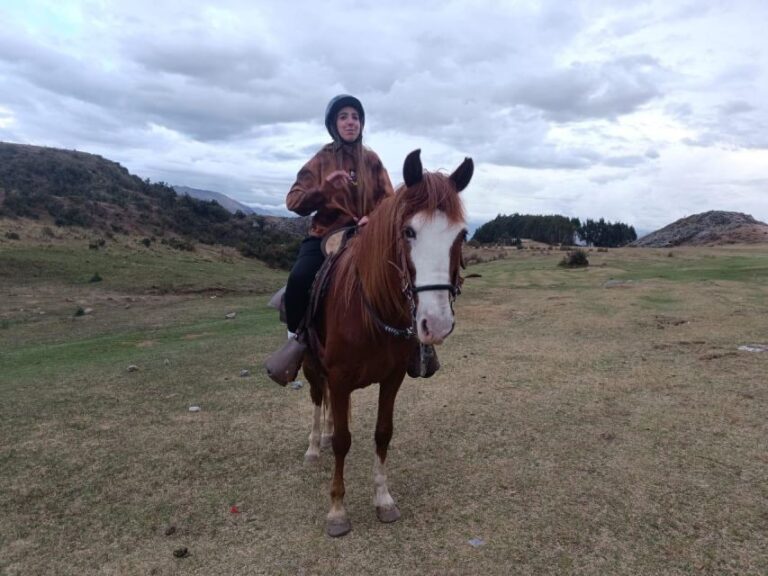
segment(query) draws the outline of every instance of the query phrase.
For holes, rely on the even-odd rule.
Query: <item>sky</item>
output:
[[[409,151],[420,147],[425,169],[451,171],[467,156],[475,160],[475,177],[463,194],[470,221],[480,224],[500,214],[550,214],[621,221],[647,233],[685,216],[709,210],[740,211],[768,223],[768,3],[764,0],[573,0],[441,1],[233,0],[171,2],[163,0],[0,0],[0,141],[88,151],[118,162],[142,178],[222,192],[256,208],[280,208],[299,168],[329,139],[322,119],[328,99],[341,92],[357,95],[367,109],[364,142],[379,154],[395,185],[402,181],[402,162]]]

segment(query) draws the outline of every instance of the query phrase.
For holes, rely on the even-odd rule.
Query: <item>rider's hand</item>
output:
[[[344,190],[346,186],[350,181],[350,177],[348,173],[343,170],[337,170],[330,173],[325,179],[323,188],[331,192],[335,192]]]
[[[368,216],[364,216],[358,220],[357,221],[357,225],[358,227],[362,227],[366,225],[369,221],[369,220]]]

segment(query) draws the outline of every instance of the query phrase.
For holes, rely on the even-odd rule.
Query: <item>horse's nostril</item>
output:
[[[429,330],[426,317],[421,321],[421,327],[424,334],[427,335],[429,334]]]

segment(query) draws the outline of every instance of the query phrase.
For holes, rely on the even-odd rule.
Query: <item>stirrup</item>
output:
[[[271,379],[282,386],[285,386],[296,379],[298,372],[301,367],[304,355],[307,349],[307,345],[295,338],[289,338],[285,344],[268,358],[265,363],[265,367],[268,375]]]
[[[414,378],[428,378],[434,375],[439,370],[440,365],[434,346],[430,345],[419,344],[419,347],[415,349],[408,362],[407,371],[408,375]]]

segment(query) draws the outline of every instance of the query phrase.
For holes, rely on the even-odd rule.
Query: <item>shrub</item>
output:
[[[101,276],[96,271],[89,281],[91,283],[101,282],[103,280]]]
[[[55,224],[58,226],[69,226],[92,227],[93,219],[82,207],[73,205],[66,208],[55,220]]]
[[[76,317],[84,316],[85,315],[85,311],[82,307],[78,307],[74,315]]]
[[[151,245],[152,241],[150,238],[145,237],[139,242],[142,244],[146,247],[148,248]]]
[[[5,238],[12,240],[20,240],[20,237],[18,233],[14,232],[6,232],[5,234]]]
[[[584,267],[590,265],[585,250],[577,249],[567,253],[559,263],[558,265],[564,267]]]

